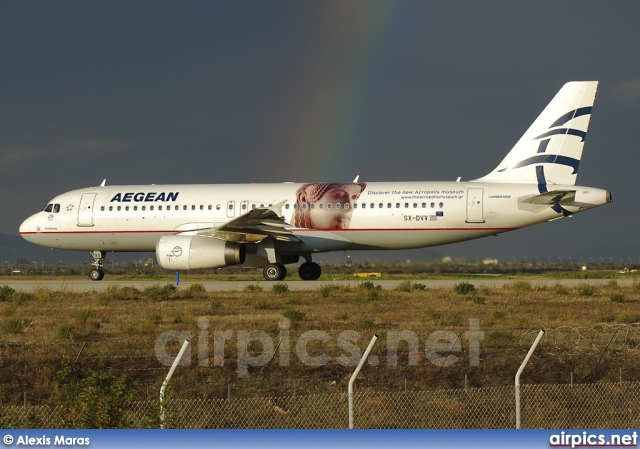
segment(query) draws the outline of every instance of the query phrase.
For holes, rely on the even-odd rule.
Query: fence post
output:
[[[186,339],[183,344],[171,367],[169,372],[166,377],[160,389],[160,397],[161,417],[160,415],[161,423],[161,429],[165,429],[165,411],[164,396],[166,387],[176,368],[183,356],[191,340]]]
[[[540,330],[538,335],[517,372],[515,378],[515,389],[516,411],[516,429],[520,429],[521,427],[520,397],[520,376],[538,344],[545,332],[544,330]]]
[[[348,398],[349,420],[349,429],[353,429],[354,427],[353,397],[353,384],[356,378],[368,356],[370,352],[378,337],[375,333],[370,342],[354,372],[352,375],[348,385]]]

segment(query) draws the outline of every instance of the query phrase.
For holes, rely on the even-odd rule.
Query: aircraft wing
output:
[[[292,226],[285,221],[282,215],[282,207],[286,200],[267,208],[259,208],[253,209],[238,217],[234,218],[220,226],[213,228],[201,229],[197,231],[196,235],[205,235],[229,241],[233,241],[245,243],[260,241],[267,237],[271,237],[278,240],[285,241],[297,241],[298,239],[292,235],[291,231],[286,228]]]

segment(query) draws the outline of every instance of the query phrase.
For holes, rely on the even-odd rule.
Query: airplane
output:
[[[302,280],[317,280],[321,274],[321,266],[311,259],[317,252],[421,248],[481,238],[569,216],[611,202],[613,197],[609,191],[575,185],[598,81],[576,81],[565,84],[497,167],[485,176],[470,181],[424,182],[337,182],[203,185],[105,185],[75,190],[56,196],[39,212],[26,219],[20,226],[20,235],[29,242],[56,249],[90,251],[94,259],[88,278],[98,281],[104,278],[104,260],[107,252],[155,252],[159,265],[165,269],[178,270],[217,268],[234,265],[262,268],[264,278],[270,281],[283,280],[287,273],[286,265],[299,263],[298,274]]]

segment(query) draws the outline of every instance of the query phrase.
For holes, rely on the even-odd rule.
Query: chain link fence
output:
[[[406,429],[427,428],[515,428],[515,411],[514,386],[491,388],[396,392],[363,392],[355,394],[355,427],[379,429],[402,428]],[[348,406],[346,393],[259,398],[171,400],[166,404],[166,427],[194,429],[212,428],[309,429],[348,428]],[[640,382],[619,383],[577,384],[547,384],[522,386],[522,428],[640,428]],[[66,428],[65,409],[60,406],[13,407],[0,408],[0,427]],[[159,409],[157,401],[134,402],[126,414],[132,428],[159,427]]]

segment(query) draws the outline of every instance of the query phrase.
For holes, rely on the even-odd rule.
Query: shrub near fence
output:
[[[363,392],[355,394],[355,427],[380,429],[399,428],[411,429],[422,428],[454,429],[459,428],[515,428],[514,386],[489,388],[398,392]],[[343,393],[264,398],[169,400],[166,414],[168,428],[299,429],[348,428],[347,394]],[[522,428],[640,428],[640,382],[623,383],[528,385],[522,386]],[[66,421],[63,407],[32,406],[28,407],[5,407],[0,409],[0,427],[62,428]],[[159,421],[157,402],[146,401],[133,403],[125,413],[132,428],[156,427]]]

